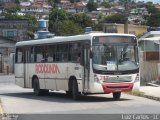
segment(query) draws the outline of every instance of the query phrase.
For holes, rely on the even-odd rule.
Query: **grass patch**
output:
[[[128,94],[136,96],[144,97],[145,93],[137,90],[133,90],[135,91],[127,92],[125,93]]]

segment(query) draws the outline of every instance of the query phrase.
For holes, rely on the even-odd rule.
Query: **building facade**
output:
[[[124,24],[109,23],[105,23],[103,27],[103,31],[106,33],[124,33]],[[147,26],[135,25],[133,25],[129,24],[128,27],[128,32],[129,34],[133,34],[137,36],[141,36],[145,33],[147,32],[147,28],[149,28]]]
[[[11,39],[0,36],[0,73],[4,73],[8,74],[9,73],[13,73],[14,71],[14,60],[15,44],[17,42]]]
[[[29,38],[27,34],[27,31],[30,26],[29,25],[28,21],[26,20],[6,20],[2,19],[1,21],[0,19],[0,36],[4,38],[11,39],[15,41],[21,41],[28,40]]]
[[[140,64],[141,78],[141,82],[145,84],[150,82],[153,81],[160,81],[160,31],[151,31],[142,36],[139,40],[140,52],[139,51],[140,55]]]

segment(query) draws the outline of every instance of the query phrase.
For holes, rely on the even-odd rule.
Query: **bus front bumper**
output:
[[[133,83],[125,83],[121,84],[102,84],[103,89],[104,93],[108,93],[117,92],[127,92],[132,91],[133,87]]]

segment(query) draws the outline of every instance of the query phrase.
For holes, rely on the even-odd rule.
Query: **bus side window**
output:
[[[16,58],[15,62],[18,63],[23,63],[24,62],[24,58],[23,49],[21,48],[17,48],[16,51]]]
[[[31,63],[35,62],[35,49],[36,48],[32,47],[30,49],[30,61]]]
[[[81,44],[79,43],[70,43],[69,46],[69,59],[70,61],[80,63],[81,59]]]
[[[54,62],[55,60],[55,54],[56,50],[55,52],[56,48],[56,45],[49,45],[48,48],[48,57],[47,62]]]
[[[44,52],[43,47],[37,46],[35,48],[35,62],[44,62],[44,58],[42,57],[44,57],[43,52],[43,50]]]
[[[58,44],[57,46],[56,57],[56,61],[62,62],[66,61],[64,62],[68,61],[68,44]]]

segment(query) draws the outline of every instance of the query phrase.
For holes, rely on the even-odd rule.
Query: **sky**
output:
[[[150,1],[156,4],[157,3],[159,3],[160,5],[160,0],[137,0],[135,1],[140,1],[149,2]]]

